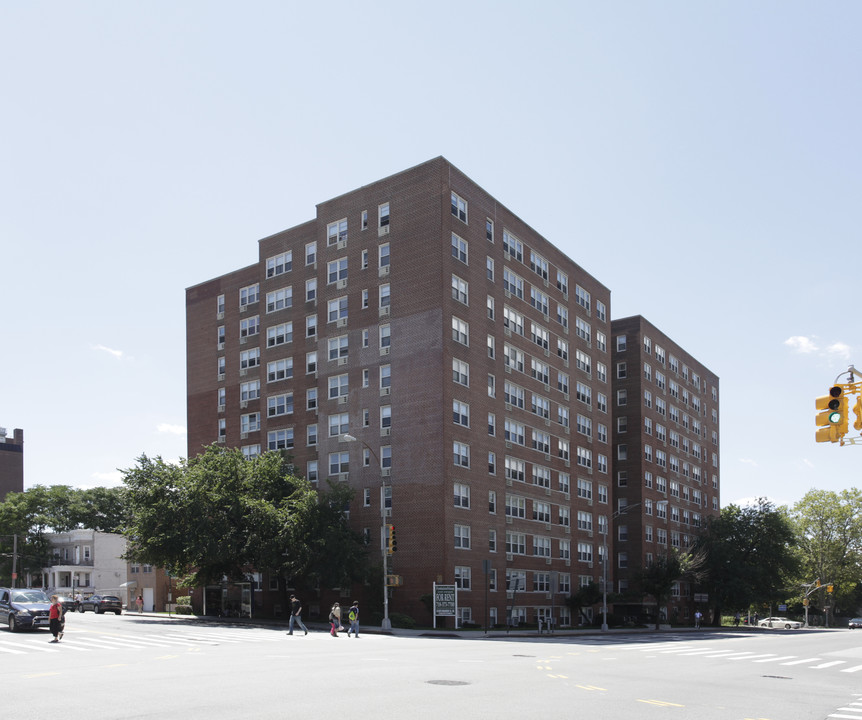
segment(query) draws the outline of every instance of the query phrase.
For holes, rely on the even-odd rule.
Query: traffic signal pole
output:
[[[857,431],[862,431],[862,382],[856,382],[855,375],[861,375],[852,364],[846,373],[840,373],[827,395],[816,398],[815,407],[817,411],[815,441],[853,445],[862,445],[862,435],[847,437],[850,430],[849,417],[851,396],[856,398],[851,408],[856,416],[852,427]],[[849,382],[839,383],[840,378],[845,374],[849,375]]]

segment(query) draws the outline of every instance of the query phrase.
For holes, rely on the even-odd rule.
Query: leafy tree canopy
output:
[[[272,451],[252,459],[245,458],[240,450],[211,445],[196,457],[176,465],[142,455],[133,468],[124,471],[129,517],[126,533],[129,543],[129,557],[135,561],[164,567],[192,584],[216,583],[224,577],[239,579],[252,570],[336,584],[363,570],[364,544],[360,536],[350,530],[343,511],[354,493],[344,485],[319,495],[309,482],[298,476],[286,455]]]
[[[720,516],[710,519],[705,532],[698,541],[698,548],[704,552],[706,576],[705,586],[709,593],[711,603],[717,610],[716,617],[720,617],[722,609],[732,610],[746,608],[753,604],[785,599],[790,578],[796,570],[797,559],[793,551],[795,536],[792,526],[786,514],[764,498],[759,498],[756,503],[742,508],[732,504],[722,509]]]

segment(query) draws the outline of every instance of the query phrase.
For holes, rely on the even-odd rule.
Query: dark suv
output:
[[[108,612],[113,612],[119,615],[122,613],[122,603],[119,597],[108,595],[94,595],[81,601],[80,609],[82,613],[87,610],[92,610],[97,614]]]
[[[42,590],[36,589],[10,588],[0,588],[0,622],[6,623],[10,631],[14,632],[24,629],[35,629],[41,627],[50,627],[49,614],[51,602],[49,598]]]

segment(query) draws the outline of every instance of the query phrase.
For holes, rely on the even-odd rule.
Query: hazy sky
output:
[[[184,288],[257,261],[257,239],[314,218],[315,204],[442,154],[612,290],[612,317],[642,314],[720,376],[722,503],[765,494],[780,504],[796,502],[808,489],[858,486],[862,448],[814,443],[814,402],[853,361],[862,367],[859,311],[860,143],[862,83],[862,2],[645,2],[302,2],[7,2],[0,2],[0,300],[0,426],[25,431],[25,485],[112,486],[139,455],[186,456]]]

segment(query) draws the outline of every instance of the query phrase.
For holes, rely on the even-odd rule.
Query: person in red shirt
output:
[[[49,613],[50,629],[54,637],[51,642],[57,643],[63,636],[63,609],[60,603],[57,595],[51,595],[51,604]]]

